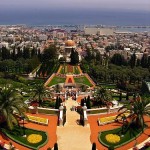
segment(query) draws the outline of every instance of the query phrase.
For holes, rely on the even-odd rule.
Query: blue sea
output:
[[[68,10],[62,9],[63,10],[57,9],[58,10],[38,9],[29,9],[31,10],[23,9],[5,9],[1,8],[0,11],[0,25],[24,24],[29,25],[67,25],[71,24],[82,25],[91,25],[93,24],[117,26],[133,26],[131,25],[138,26],[150,26],[150,11],[135,11],[109,10],[91,10],[93,9],[76,10],[66,9]]]

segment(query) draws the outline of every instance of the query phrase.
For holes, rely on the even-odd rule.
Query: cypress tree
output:
[[[131,68],[134,68],[136,65],[136,57],[135,53],[131,55],[130,64]]]
[[[96,144],[95,141],[92,145],[92,150],[96,150]]]
[[[59,99],[57,95],[55,106],[55,109],[59,109]]]
[[[54,145],[54,150],[58,150],[58,144],[56,142]]]
[[[88,109],[91,109],[90,96],[89,97],[88,95],[86,104]]]

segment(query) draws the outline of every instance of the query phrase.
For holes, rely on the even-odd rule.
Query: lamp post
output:
[[[26,137],[25,132],[24,121],[25,117],[23,116],[21,116],[21,120],[23,120],[23,137]]]

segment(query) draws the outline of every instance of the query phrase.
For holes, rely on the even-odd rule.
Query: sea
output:
[[[141,26],[144,28],[136,28],[136,30],[141,31],[141,32],[146,31],[150,32],[150,11],[134,11],[130,10],[126,11],[118,10],[98,10],[86,9],[82,10],[82,9],[78,10],[74,10],[68,9],[67,10],[63,9],[56,9],[58,10],[52,9],[47,9],[43,10],[37,9],[29,9],[31,10],[23,9],[12,9],[8,10],[1,8],[0,11],[0,25],[8,25],[25,24],[30,26],[43,25],[86,25],[96,25],[117,26]],[[132,30],[128,27],[128,31]]]

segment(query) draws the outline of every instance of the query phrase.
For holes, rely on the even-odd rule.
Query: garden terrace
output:
[[[21,128],[16,126],[15,127],[15,128],[11,131],[4,128],[2,128],[2,132],[6,134],[7,136],[8,137],[14,141],[22,145],[31,149],[36,150],[43,146],[47,143],[48,140],[47,133],[43,131],[33,130],[35,129],[24,128],[24,130],[22,126]],[[23,132],[25,131],[26,137],[22,136],[25,134]],[[33,137],[29,138],[29,136],[32,136],[33,134]],[[38,137],[36,138],[35,136],[37,135]],[[39,137],[41,138],[38,138]]]
[[[91,88],[92,84],[91,83],[86,76],[80,76],[78,77],[74,77],[75,82],[78,83],[90,86]]]
[[[49,80],[48,86],[56,85],[56,84],[60,83],[64,83],[66,79],[67,78],[56,76],[54,76],[51,80],[50,82]]]
[[[63,74],[80,74],[81,72],[79,68],[79,66],[73,66],[68,64],[66,65],[62,65],[59,70],[58,73]]]
[[[122,133],[122,128],[117,128],[112,130],[104,131],[99,133],[99,137],[98,137],[100,142],[105,146],[109,148],[116,148],[121,147],[121,146],[126,144],[130,142],[131,141],[132,141],[142,133],[142,129],[140,128],[141,129],[137,128],[137,126],[135,125],[130,129],[126,131],[128,132]],[[107,135],[110,135],[111,134],[112,136],[117,135],[119,139],[117,142],[115,137],[106,138]],[[123,137],[122,135],[123,133]]]

